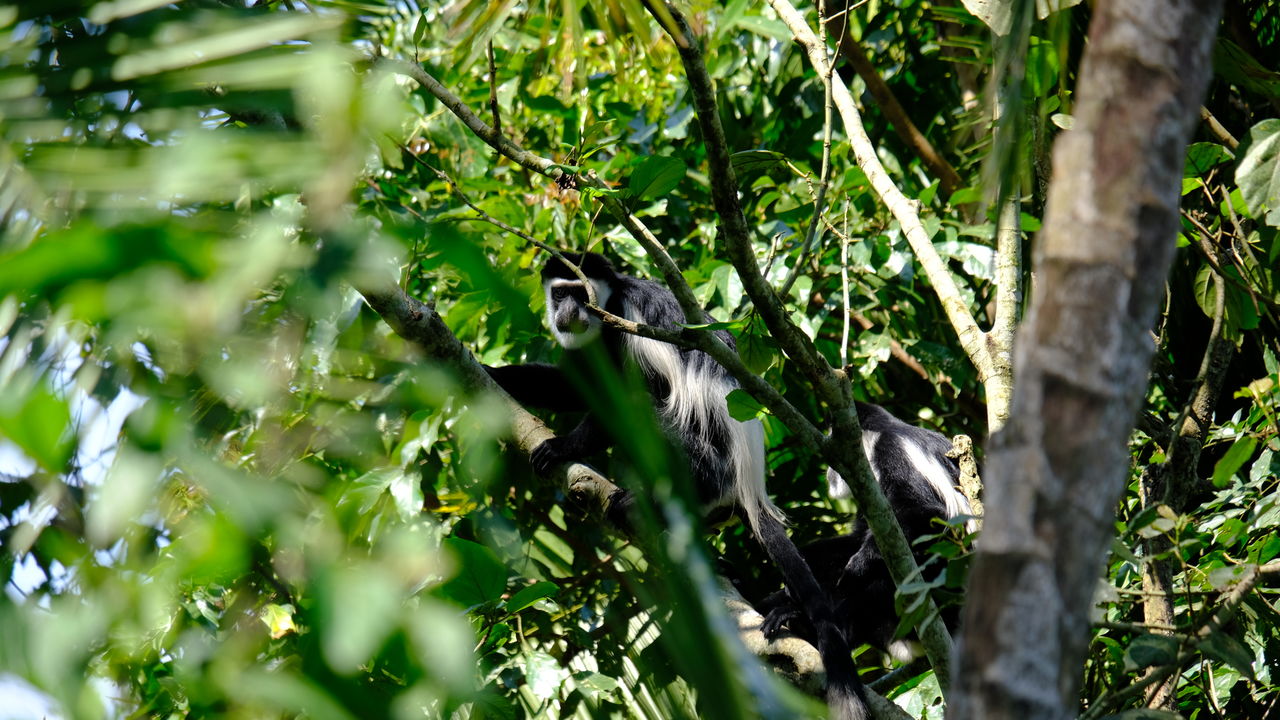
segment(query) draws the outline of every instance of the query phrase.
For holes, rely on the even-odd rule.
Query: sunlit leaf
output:
[[[287,604],[283,605],[270,602],[259,611],[259,617],[268,628],[272,638],[280,638],[287,634],[297,630],[293,621],[294,609],[292,605]]]
[[[335,567],[324,576],[318,597],[319,607],[322,614],[323,648],[326,660],[340,673],[354,673],[382,644],[396,622],[403,595],[396,584],[378,568],[364,565],[354,565],[349,567]]]
[[[1260,122],[1250,129],[1247,146],[1236,170],[1236,181],[1249,211],[1255,216],[1261,214],[1263,210],[1280,208],[1280,119],[1268,119]]]
[[[70,457],[73,447],[67,434],[70,421],[70,412],[66,400],[58,396],[43,383],[39,381],[25,393],[11,386],[4,392],[0,392],[0,435],[11,441],[47,470],[54,472],[61,471]]]
[[[632,195],[641,199],[655,199],[663,196],[675,189],[686,174],[687,169],[684,162],[676,158],[657,156],[649,156],[631,173],[628,188]]]
[[[544,581],[535,583],[516,592],[506,601],[506,610],[510,613],[516,613],[528,607],[540,599],[550,597],[556,593],[559,588],[553,583]]]
[[[457,574],[440,588],[444,596],[465,607],[470,607],[498,600],[505,590],[508,570],[487,547],[461,538],[452,537],[445,540],[444,547],[457,557]]]
[[[1243,436],[1236,439],[1223,457],[1215,464],[1212,478],[1215,487],[1225,487],[1230,480],[1253,455],[1258,443],[1258,438],[1251,436]]]

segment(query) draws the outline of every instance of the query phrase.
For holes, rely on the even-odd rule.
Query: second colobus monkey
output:
[[[813,636],[828,671],[828,700],[835,717],[865,718],[864,691],[853,666],[849,647],[837,626],[830,603],[782,525],[782,514],[765,493],[764,434],[760,421],[740,422],[729,415],[725,398],[739,384],[706,353],[620,332],[604,325],[588,308],[588,293],[581,280],[561,259],[552,257],[542,270],[548,318],[554,338],[567,350],[563,365],[574,366],[572,355],[599,340],[617,365],[633,361],[642,373],[664,428],[680,443],[689,462],[694,489],[705,510],[730,506],[743,512],[749,526],[783,576],[787,587],[801,600],[795,604],[814,630]],[[658,283],[617,272],[602,254],[586,253],[566,255],[592,284],[598,306],[625,319],[668,329],[678,329],[686,320],[673,293]],[[489,368],[490,376],[519,402],[557,410],[585,410],[587,405],[560,368],[545,363]],[[596,418],[588,414],[575,429],[536,448],[531,458],[536,470],[543,473],[561,462],[581,459],[608,446],[609,439]],[[624,526],[632,494],[622,490],[609,500],[608,516]],[[718,336],[733,348],[733,337],[721,329]]]
[[[945,520],[970,512],[969,502],[956,486],[960,477],[957,463],[947,455],[953,444],[942,434],[909,425],[878,406],[859,402],[856,408],[863,434],[863,447],[874,475],[909,542],[938,531],[936,520]],[[898,620],[894,605],[896,586],[865,520],[860,518],[851,534],[813,543],[801,550],[823,588],[829,593],[840,626],[851,646],[869,644],[889,652],[898,660],[906,660],[907,648],[893,639]],[[803,637],[811,634],[790,592],[783,590],[769,596],[756,608],[767,616],[763,628],[766,636],[774,636],[786,625]],[[832,496],[847,497],[850,491],[843,478],[829,468],[827,476]],[[927,559],[918,547],[915,551],[917,563]],[[973,519],[965,524],[969,531],[976,529]],[[926,573],[926,578],[936,577],[936,571]]]

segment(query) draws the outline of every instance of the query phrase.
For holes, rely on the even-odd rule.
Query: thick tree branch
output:
[[[1166,461],[1148,468],[1142,475],[1140,489],[1143,507],[1151,507],[1163,502],[1175,513],[1185,512],[1187,500],[1196,485],[1198,461],[1211,425],[1213,411],[1235,346],[1224,334],[1225,308],[1225,279],[1213,272],[1216,293],[1214,318],[1193,391],[1172,426],[1171,437],[1166,444]],[[1173,547],[1171,538],[1161,535],[1145,542],[1150,559],[1143,569],[1143,588],[1150,593],[1143,600],[1144,619],[1147,623],[1169,625],[1175,620],[1173,579],[1176,568],[1176,559],[1164,555]],[[1176,683],[1158,683],[1146,700],[1149,707],[1176,708]]]
[[[1184,153],[1210,73],[1210,50],[1221,4],[1216,0],[1130,0],[1098,4],[1080,71],[1074,127],[1059,138],[1054,149],[1054,175],[1036,257],[1037,283],[1016,343],[1017,382],[1009,424],[991,440],[985,476],[987,515],[971,573],[949,716],[955,720],[1066,720],[1078,714],[1078,693],[1090,636],[1093,594],[1114,529],[1114,510],[1128,479],[1129,455],[1126,443],[1144,394],[1153,347],[1150,336],[1174,250]]]
[[[988,410],[988,433],[996,433],[1007,422],[1012,395],[1012,362],[1013,342],[1018,312],[1021,302],[1020,283],[1023,266],[1022,239],[1020,220],[1020,200],[1012,194],[1002,200],[997,228],[995,263],[995,314],[991,329],[987,335],[989,351],[994,373],[985,381]]]

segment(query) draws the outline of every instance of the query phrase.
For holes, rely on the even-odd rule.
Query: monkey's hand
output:
[[[557,466],[566,462],[580,459],[583,455],[581,449],[572,437],[561,436],[552,438],[544,442],[534,449],[530,456],[532,467],[538,474],[546,476]]]
[[[810,625],[800,608],[796,605],[785,591],[779,591],[772,594],[762,601],[759,608],[764,613],[764,619],[760,628],[766,639],[773,640],[788,630],[792,633],[802,638],[808,639],[814,636]]]

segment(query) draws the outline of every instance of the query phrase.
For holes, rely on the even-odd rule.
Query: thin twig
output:
[[[1206,107],[1201,106],[1200,111],[1200,115],[1202,119],[1211,132],[1230,149],[1235,150],[1239,148],[1239,142],[1217,119]]]
[[[818,240],[820,224],[825,210],[825,199],[830,183],[833,110],[833,100],[830,78],[834,71],[834,57],[828,52],[824,66],[819,70],[824,90],[824,115],[822,156],[819,177],[819,182],[814,201],[814,210],[801,249],[801,254],[788,274],[778,291],[778,296],[787,297],[794,283],[803,271]],[[819,0],[819,13],[825,16],[826,0]]]
[[[497,73],[492,40],[490,40],[487,45],[488,75],[489,73],[489,103],[492,120],[492,125],[496,134],[501,135],[502,131],[501,120],[497,95]]]

